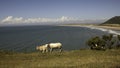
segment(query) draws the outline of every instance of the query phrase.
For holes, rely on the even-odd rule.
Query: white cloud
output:
[[[2,22],[8,22],[12,21],[13,16],[12,18],[12,16],[8,16],[8,17],[2,20]]]
[[[17,23],[23,22],[23,18],[21,17],[19,17],[13,18],[13,16],[9,16],[7,17],[0,22],[5,23],[14,23],[12,24]]]
[[[34,23],[47,22],[62,22],[75,20],[75,19],[68,17],[63,16],[59,18],[31,18],[23,19],[23,17],[17,17],[9,16],[5,18],[0,22],[5,23]]]
[[[70,23],[88,23],[101,22],[105,20],[106,19],[98,20],[82,20],[78,18],[75,18],[63,16],[58,18],[29,18],[17,17],[9,16],[5,18],[0,21],[0,24],[37,24],[35,23],[40,24],[57,24]]]

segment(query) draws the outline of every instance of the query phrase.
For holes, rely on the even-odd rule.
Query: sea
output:
[[[80,26],[82,27],[66,26],[54,26],[44,25],[41,25],[37,26],[10,26],[0,27],[0,50],[4,50],[20,52],[32,52],[36,51],[36,46],[38,46],[50,43],[55,43],[59,42],[62,43],[63,47],[63,50],[77,50],[81,49],[88,48],[87,44],[86,43],[87,40],[95,36],[101,36],[105,34],[111,34],[109,33],[116,34],[120,34],[120,31],[108,30],[109,29],[98,28],[90,26],[84,27]]]

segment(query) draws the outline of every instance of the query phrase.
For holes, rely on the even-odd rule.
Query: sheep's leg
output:
[[[46,49],[46,54],[48,51],[48,49]]]
[[[44,53],[46,51],[44,50],[41,52]]]
[[[51,53],[53,49],[51,47],[50,51]]]
[[[60,48],[60,52],[62,52],[62,48]]]

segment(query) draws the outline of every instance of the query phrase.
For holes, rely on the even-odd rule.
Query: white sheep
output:
[[[50,48],[50,52],[52,52],[53,49],[60,49],[60,53],[62,50],[62,44],[60,43],[49,43],[48,46]]]
[[[44,44],[46,45],[36,46],[36,50],[38,50],[42,51],[42,53],[47,52],[48,52],[48,44]]]

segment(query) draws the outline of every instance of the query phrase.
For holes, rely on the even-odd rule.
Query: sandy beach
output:
[[[88,25],[84,24],[86,25],[82,24],[83,25],[77,24],[79,25],[62,25],[60,26],[65,26],[78,27],[92,27],[101,28],[114,30],[120,31],[120,26],[113,26],[101,25],[94,25],[90,24]]]
[[[120,30],[120,27],[112,26],[94,26],[96,27],[108,29],[115,30]]]

